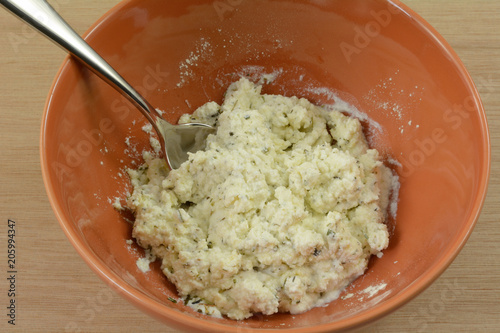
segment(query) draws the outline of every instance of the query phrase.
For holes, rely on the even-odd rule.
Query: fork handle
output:
[[[101,57],[97,53],[91,46],[82,39],[54,9],[51,5],[44,0],[0,0],[0,4],[13,14],[55,43],[77,58],[91,70],[137,106],[144,115],[155,127],[160,116],[154,108]]]

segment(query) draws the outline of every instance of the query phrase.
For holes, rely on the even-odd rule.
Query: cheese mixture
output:
[[[261,94],[261,87],[243,78],[230,86],[222,105],[212,102],[200,107],[191,115],[184,115],[179,122],[203,122],[217,127],[217,133],[208,137],[206,150],[195,153],[179,169],[170,171],[164,159],[148,152],[144,154],[145,164],[138,169],[129,171],[134,189],[127,204],[137,214],[132,234],[139,244],[161,260],[163,272],[177,288],[185,303],[210,314],[223,315],[236,320],[251,317],[255,312],[268,315],[278,312],[300,313],[334,300],[347,285],[364,272],[371,255],[379,255],[388,246],[389,236],[385,223],[391,186],[398,178],[383,164],[377,151],[368,148],[359,120],[314,105],[305,99]]]

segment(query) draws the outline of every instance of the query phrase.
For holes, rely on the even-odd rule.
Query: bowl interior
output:
[[[87,262],[106,282],[148,313],[173,325],[216,331],[257,328],[302,328],[308,331],[351,327],[372,320],[406,302],[430,284],[451,262],[465,242],[479,214],[487,184],[489,161],[488,131],[481,102],[470,78],[457,57],[441,37],[420,18],[401,3],[374,0],[328,1],[298,0],[263,1],[170,1],[143,0],[124,2],[111,11],[88,32],[87,41],[173,123],[182,114],[213,100],[220,103],[229,84],[243,75],[256,79],[267,73],[273,79],[264,84],[264,92],[305,97],[318,104],[332,104],[338,95],[372,119],[363,123],[371,145],[381,151],[400,175],[401,187],[396,221],[390,221],[393,228],[389,247],[382,258],[373,259],[365,275],[358,279],[341,295],[345,298],[300,315],[279,314],[267,317],[258,316],[241,322],[205,317],[178,303],[169,302],[169,297],[177,298],[175,289],[161,273],[157,262],[147,274],[138,270],[136,260],[144,254],[138,246],[125,243],[131,236],[131,224],[110,205],[117,198],[123,202],[131,188],[124,168],[141,165],[141,152],[149,147],[149,137],[140,129],[146,123],[142,115],[117,93],[72,59],[66,60],[57,77],[47,104],[42,130],[41,154],[44,178],[52,205],[67,236]],[[386,286],[373,295],[367,287]]]

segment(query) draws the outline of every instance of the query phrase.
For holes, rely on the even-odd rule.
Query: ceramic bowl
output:
[[[368,116],[371,121],[363,121],[370,144],[381,152],[400,177],[401,187],[396,220],[390,221],[392,233],[389,247],[381,258],[373,258],[365,274],[348,287],[338,300],[299,315],[279,314],[236,321],[205,316],[169,299],[177,297],[176,290],[161,273],[158,263],[152,264],[151,272],[143,273],[136,267],[136,260],[144,254],[135,244],[129,245],[131,226],[111,204],[117,198],[122,201],[131,188],[124,169],[140,165],[142,151],[149,148],[149,136],[143,132],[144,117],[118,94],[71,58],[65,60],[55,80],[46,105],[41,132],[41,153],[43,176],[52,207],[67,237],[92,270],[116,291],[144,311],[171,326],[194,332],[250,332],[271,329],[298,332],[322,332],[349,329],[367,324],[391,312],[410,300],[430,285],[456,257],[471,233],[484,201],[489,174],[490,150],[486,118],[477,90],[460,60],[443,38],[417,14],[398,1],[366,0],[284,0],[220,1],[202,0],[180,1],[133,0],[120,3],[95,24],[86,34],[86,40],[173,123],[179,116],[209,101],[221,102],[228,85],[242,75],[255,79],[264,74],[273,79],[264,84],[264,92],[305,97],[318,104],[331,104],[338,95]]]

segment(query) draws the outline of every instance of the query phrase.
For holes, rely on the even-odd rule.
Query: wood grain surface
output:
[[[2,129],[0,133],[1,158],[0,163],[0,332],[177,332],[148,317],[108,288],[86,265],[69,243],[56,220],[48,201],[42,180],[39,158],[39,136],[42,113],[49,88],[65,54],[42,37],[28,29],[4,10],[0,10],[0,116]],[[500,332],[500,215],[499,211],[500,193],[500,0],[467,1],[463,0],[405,0],[407,4],[427,20],[449,41],[461,58],[477,83],[485,105],[490,126],[493,158],[489,192],[482,214],[470,239],[458,257],[445,273],[428,289],[409,304],[359,332]],[[119,0],[52,0],[51,2],[79,33],[84,33],[89,26],[116,4]],[[9,282],[7,278],[7,219],[15,220],[17,229],[16,326],[9,325],[7,314]]]

